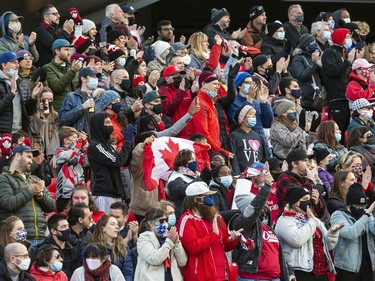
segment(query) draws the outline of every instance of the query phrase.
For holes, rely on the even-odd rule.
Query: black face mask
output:
[[[374,145],[374,139],[373,138],[369,138],[365,143],[365,144],[370,145]]]
[[[358,220],[364,213],[364,209],[360,209],[353,206],[350,206],[350,211],[353,217]]]
[[[274,181],[278,181],[277,180],[282,173],[281,172],[279,173],[273,173],[271,174],[274,180]]]
[[[305,212],[307,212],[307,207],[310,207],[311,209],[311,204],[310,200],[306,200],[308,201],[300,201],[300,203],[299,208]]]
[[[129,17],[128,20],[128,25],[131,26],[135,24],[136,22],[135,23],[135,18],[133,17]]]
[[[88,52],[86,54],[90,56],[93,55],[97,54],[96,53],[96,49],[92,48],[89,48]]]
[[[130,80],[128,79],[122,79],[121,83],[119,85],[122,90],[125,91],[129,88],[130,82]]]
[[[49,102],[48,105],[49,103],[49,108],[53,107],[53,102]]]
[[[111,135],[112,134],[114,130],[113,126],[104,126],[104,134],[106,139],[108,140]]]
[[[265,68],[265,73],[269,76],[274,76],[272,75],[276,72],[271,68],[267,68],[266,70]]]
[[[155,114],[161,114],[163,109],[163,108],[162,104],[157,104],[159,105],[153,105],[153,109],[152,109]]]
[[[177,76],[179,77],[174,77],[173,80],[175,82],[173,82],[176,88],[177,88],[179,87],[181,83],[183,78],[182,76]]]
[[[56,235],[59,240],[65,242],[65,241],[69,241],[71,236],[71,230],[69,229],[62,231],[58,231],[62,234],[60,235]]]

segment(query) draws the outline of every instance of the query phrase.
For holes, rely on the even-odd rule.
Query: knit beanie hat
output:
[[[263,6],[261,6],[255,5],[250,8],[249,17],[250,15],[250,20],[254,20],[255,19],[266,11],[264,10]]]
[[[113,26],[113,29],[116,30],[121,30],[124,34],[125,36],[129,36],[129,27],[128,29],[127,25],[123,24],[117,24]]]
[[[172,46],[168,43],[164,41],[159,40],[157,41],[150,46],[154,49],[156,55],[160,56],[163,53]]]
[[[293,205],[303,197],[310,194],[309,190],[303,187],[299,186],[294,186],[292,185],[287,187],[286,202],[291,206]]]
[[[124,51],[115,45],[109,45],[108,50],[108,56],[110,61],[114,61],[118,58],[123,55],[125,55]]]
[[[247,217],[251,216],[254,211],[254,207],[251,205],[250,205],[253,200],[255,197],[255,195],[251,193],[249,194],[240,194],[235,197],[235,203],[238,208],[245,217]]]
[[[311,35],[312,34],[306,33],[302,35],[301,36],[299,39],[298,43],[298,47],[303,50],[305,50],[308,45],[313,41],[316,39]]]
[[[268,33],[270,36],[273,36],[276,31],[280,28],[282,27],[282,26],[281,22],[276,21],[274,22],[267,23],[267,27]]]
[[[363,187],[361,184],[357,183],[353,183],[349,188],[349,189],[346,196],[346,204],[347,206],[355,204],[366,204],[367,202],[366,194],[363,191]]]
[[[89,55],[91,56],[85,56],[84,60],[82,61],[87,64],[92,60],[94,60],[95,63],[102,62],[102,61],[99,57],[94,55]]]
[[[123,35],[124,36],[126,36],[124,32],[122,30],[116,29],[112,29],[107,31],[107,41],[108,43],[112,43],[118,38]]]
[[[133,82],[133,87],[134,87],[138,85],[142,82],[145,82],[144,76],[143,78],[141,75],[134,75]]]
[[[7,159],[9,160],[12,147],[12,135],[9,133],[5,133],[1,135],[0,141],[0,145],[2,156],[2,158]]]
[[[215,24],[223,17],[226,16],[230,16],[229,12],[224,8],[219,9],[213,8],[211,11],[211,21],[214,25]]]
[[[251,76],[248,72],[238,72],[238,73],[235,79],[235,84],[236,90],[242,82],[248,77],[252,77]]]
[[[314,156],[318,164],[329,155],[330,155],[330,153],[327,149],[323,148],[315,148],[313,149],[314,151]]]
[[[88,19],[83,19],[82,32],[83,34],[87,34],[92,28],[96,27],[95,23],[92,21]]]
[[[267,56],[263,54],[260,54],[256,56],[253,60],[253,66],[256,71],[257,69],[257,68],[267,62],[268,58]]]
[[[342,46],[345,40],[346,36],[350,31],[349,29],[343,28],[336,28],[332,33],[331,38],[333,43],[338,45]]]
[[[112,103],[115,99],[120,98],[120,96],[116,91],[110,90],[106,90],[101,94],[100,98],[97,102],[98,109],[101,111],[105,110],[108,105]]]
[[[280,99],[275,101],[274,103],[273,110],[276,115],[276,116],[280,116],[293,107],[295,107],[295,103],[293,101],[283,98],[285,99]]]
[[[217,75],[210,71],[203,71],[199,76],[198,80],[199,84],[199,87],[201,87],[203,82],[206,83],[208,83],[215,80],[219,80],[218,79]]]
[[[256,112],[254,108],[252,106],[248,105],[243,105],[245,106],[242,106],[236,111],[235,116],[235,120],[236,120],[238,125],[241,125],[242,121],[243,123],[244,118],[246,115],[250,110],[254,110]]]
[[[75,47],[77,53],[78,53],[82,54],[90,45],[94,43],[94,42],[90,37],[82,36],[78,36],[76,40],[73,43]]]

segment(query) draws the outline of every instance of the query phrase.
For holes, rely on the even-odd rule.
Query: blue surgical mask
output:
[[[220,177],[220,182],[224,187],[229,188],[231,185],[233,181],[233,180],[232,176],[228,175],[229,176]]]
[[[176,216],[173,212],[173,214],[168,215],[168,225],[173,226],[177,225],[176,224]]]
[[[351,18],[345,18],[342,20],[346,23],[351,23]]]
[[[296,121],[297,117],[297,112],[291,112],[293,113],[288,113],[287,116],[288,119],[292,121]]]
[[[332,40],[331,39],[331,32],[329,31],[324,31],[323,36],[322,34],[322,39],[326,41]]]
[[[352,45],[352,39],[351,38],[347,38],[346,40],[345,38],[344,45],[343,46],[347,49],[349,49]]]
[[[203,204],[209,206],[213,206],[214,204],[214,200],[212,196],[205,196],[203,200]]]
[[[88,78],[88,83],[87,81],[86,85],[89,89],[93,91],[94,90],[98,87],[98,78],[90,78],[92,77]]]
[[[166,236],[167,231],[168,227],[168,223],[166,222],[164,222],[164,223],[156,225],[155,226],[155,232],[160,235],[162,236]]]
[[[249,94],[249,90],[250,86],[249,84],[245,84],[243,89],[243,93],[247,95]]]
[[[275,39],[280,40],[284,40],[285,38],[285,32],[276,32],[275,37]]]
[[[63,263],[62,263],[58,261],[55,261],[51,264],[53,265],[50,265],[52,271],[55,272],[61,271],[63,267]]]
[[[301,96],[301,89],[292,89],[291,92],[291,94],[294,98],[299,99]]]
[[[335,137],[338,142],[340,142],[342,137],[342,135],[340,134],[335,134]]]
[[[197,171],[198,167],[198,163],[197,161],[193,161],[188,163],[188,168],[192,171],[194,172]]]
[[[252,118],[248,118],[247,121],[247,126],[250,128],[255,127],[256,123],[256,118],[254,117]]]
[[[10,78],[12,78],[15,73],[17,76],[18,72],[19,71],[12,69],[10,69],[7,73]]]
[[[307,47],[308,52],[313,53],[317,50],[319,49],[319,48],[317,43],[312,43],[314,44],[309,44]]]
[[[121,58],[119,59],[117,64],[122,67],[124,67],[126,62],[126,58]]]
[[[214,92],[210,90],[211,91],[207,92],[207,94],[210,98],[214,100],[217,96]]]

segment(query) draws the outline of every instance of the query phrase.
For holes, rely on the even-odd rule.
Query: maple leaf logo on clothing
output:
[[[169,168],[170,171],[173,166],[173,164],[176,156],[180,150],[180,149],[177,143],[173,142],[171,138],[170,137],[167,143],[166,141],[166,145],[168,145],[163,149],[161,150],[160,148],[159,150],[162,156],[161,157],[165,162]]]

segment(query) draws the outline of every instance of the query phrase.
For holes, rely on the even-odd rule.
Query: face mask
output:
[[[61,234],[61,236],[57,236],[57,238],[61,241],[66,242],[64,241],[69,241],[71,236],[71,230],[69,229],[63,231],[59,231]]]
[[[130,80],[128,79],[122,79],[121,83],[119,85],[121,89],[125,91],[126,90],[128,89],[130,84]]]
[[[346,23],[351,23],[351,19],[349,18],[345,18],[342,20]]]
[[[153,105],[153,107],[152,111],[156,114],[161,114],[163,109],[163,105],[161,104],[156,104],[158,105]]]
[[[185,65],[189,65],[191,61],[191,59],[190,55],[185,55],[187,56],[183,56],[182,58]]]
[[[297,112],[291,112],[293,113],[288,113],[287,116],[288,119],[292,121],[296,121],[297,117]]]
[[[335,21],[333,20],[329,20],[327,23],[330,29],[333,30],[335,25]]]
[[[338,143],[339,141],[340,143],[342,136],[341,134],[335,134],[335,137]]]
[[[18,242],[21,242],[26,240],[27,238],[27,230],[25,229],[21,230],[15,232],[16,236],[15,240]]]
[[[176,87],[179,87],[180,83],[181,84],[183,77],[181,76],[177,77],[174,77],[173,80],[175,82],[173,82]]]
[[[214,92],[210,90],[207,94],[213,101],[217,96]]]
[[[307,47],[307,51],[310,53],[314,53],[317,49],[318,51],[318,44],[316,43],[312,44],[309,44]]]
[[[271,68],[267,68],[265,71],[266,74],[270,76],[274,76],[273,75],[275,71]]]
[[[121,103],[119,102],[112,104],[111,108],[113,112],[115,112],[117,115],[121,110]]]
[[[203,204],[209,206],[213,206],[214,204],[214,200],[212,196],[205,196],[203,200]]]
[[[101,260],[95,259],[91,259],[87,258],[86,261],[87,267],[92,271],[96,270],[97,269],[101,266]]]
[[[370,145],[374,145],[374,140],[375,139],[371,138],[369,139],[364,143]]]
[[[86,85],[89,89],[93,91],[94,90],[97,88],[98,84],[98,78],[89,78],[87,83]]]
[[[124,67],[126,63],[126,58],[120,58],[117,63],[120,67]]]
[[[322,38],[324,41],[328,41],[331,40],[331,32],[329,31],[324,31],[323,36],[322,34]]]
[[[113,132],[114,129],[113,126],[104,126],[104,134],[106,139],[110,139],[109,138]]]
[[[368,68],[364,69],[362,69],[361,74],[367,78],[371,77],[370,76],[371,70]]]
[[[291,89],[291,94],[294,98],[299,99],[301,96],[301,89]]]
[[[128,25],[131,26],[135,24],[135,18],[133,17],[129,17],[128,20]]]
[[[49,108],[53,107],[53,102],[49,102],[48,105],[49,103]]]
[[[352,166],[351,169],[353,173],[354,173],[357,178],[362,176],[362,166],[360,165],[356,165],[358,166]]]
[[[268,219],[266,219],[262,221],[263,224],[268,225]]]
[[[272,176],[274,180],[274,181],[278,181],[277,180],[282,173],[273,173]]]
[[[353,206],[350,206],[349,208],[351,213],[354,218],[359,219],[364,213],[364,209],[357,208]]]
[[[349,49],[352,45],[352,39],[351,38],[347,38],[346,40],[345,38],[344,45],[343,46],[347,49]]]
[[[168,228],[168,224],[169,223],[165,222],[164,223],[156,225],[155,228],[155,232],[160,235],[162,236],[166,236],[167,228]]]
[[[311,203],[308,199],[307,201],[300,201],[300,203],[299,208],[305,212],[307,212],[307,207],[310,207],[311,209]]]
[[[243,93],[247,95],[249,94],[249,90],[250,86],[249,84],[245,84],[243,89]]]
[[[295,16],[295,22],[302,23],[304,19],[304,15],[299,15]]]
[[[197,171],[198,167],[198,163],[197,161],[193,161],[188,163],[188,168],[192,171],[194,172]]]
[[[176,224],[176,215],[174,214],[170,214],[172,215],[168,215],[168,225],[173,226],[177,225]]]
[[[233,181],[233,180],[232,176],[228,175],[229,176],[220,177],[220,182],[224,187],[229,188],[231,185]]]
[[[366,42],[366,40],[367,36],[365,35],[359,35],[359,37],[360,41],[365,42]]]
[[[61,271],[63,267],[63,263],[62,263],[58,261],[54,261],[50,267],[53,272],[56,272]]]
[[[17,266],[20,270],[24,271],[28,270],[31,262],[31,259],[29,258],[24,259],[20,259],[16,257],[20,262],[20,264],[17,264]]]
[[[157,123],[159,124],[155,124],[155,129],[156,131],[160,132],[165,130],[165,126],[164,123]]]
[[[96,49],[92,48],[89,48],[89,49],[86,54],[89,56],[97,54],[96,53]]]
[[[247,121],[247,126],[250,128],[255,127],[256,123],[256,119],[255,117],[253,118],[248,118]]]
[[[17,23],[9,23],[9,30],[15,33],[19,33],[21,29],[21,23],[19,22],[15,22]]]
[[[285,32],[277,32],[275,35],[275,39],[280,40],[284,40],[285,36]]]
[[[371,119],[373,115],[373,111],[371,110],[363,110],[361,114],[362,115],[368,120]]]
[[[13,69],[10,69],[7,73],[10,78],[13,77],[14,74],[16,74],[16,78],[18,78],[17,75],[18,75],[18,71]]]

